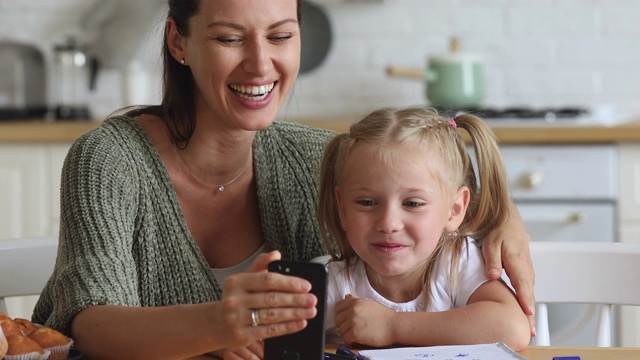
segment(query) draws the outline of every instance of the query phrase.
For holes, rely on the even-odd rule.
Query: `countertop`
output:
[[[586,125],[582,124],[576,125],[568,124],[528,125],[524,123],[513,126],[501,124],[493,126],[496,122],[490,124],[500,144],[594,144],[611,143],[640,142],[640,116],[612,126],[593,124]],[[343,120],[299,120],[299,122],[313,126],[325,128],[340,132],[345,132],[351,122]],[[463,138],[468,139],[466,132],[460,131]]]
[[[609,143],[640,142],[640,117],[624,123],[612,126],[592,124],[588,125],[554,124],[547,126],[536,125],[498,126],[492,128],[500,143],[505,144],[586,144]],[[100,125],[101,121],[19,121],[0,122],[0,143],[39,143],[48,142],[52,143],[71,142],[84,133]],[[312,126],[330,129],[339,132],[344,132],[355,119],[348,119],[298,119],[294,121]],[[466,136],[466,132],[462,132],[462,136]]]
[[[24,121],[16,120],[11,121],[0,122],[0,143],[71,143],[78,137],[88,131],[100,125],[100,121],[79,120],[75,121],[52,121],[26,120]]]

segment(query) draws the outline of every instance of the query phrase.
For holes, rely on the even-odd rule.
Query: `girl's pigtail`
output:
[[[508,215],[509,201],[508,185],[503,161],[498,144],[493,133],[483,120],[475,116],[463,113],[455,118],[457,126],[467,131],[473,143],[477,164],[478,186],[477,193],[472,198],[461,230],[479,240],[483,238],[493,229],[501,225],[506,219]],[[476,181],[472,165],[467,170],[466,178]]]

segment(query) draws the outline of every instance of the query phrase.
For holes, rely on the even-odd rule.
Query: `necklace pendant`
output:
[[[218,188],[219,193],[220,192],[223,192],[225,188],[224,185],[220,185]]]

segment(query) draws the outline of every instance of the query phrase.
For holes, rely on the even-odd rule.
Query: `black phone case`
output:
[[[314,318],[309,320],[306,328],[296,333],[265,339],[264,360],[319,360],[324,359],[325,336],[324,319],[326,300],[327,274],[324,265],[319,263],[286,261],[274,261],[268,267],[269,271],[295,276],[307,279],[312,285],[311,292],[318,298],[317,309],[317,314]]]

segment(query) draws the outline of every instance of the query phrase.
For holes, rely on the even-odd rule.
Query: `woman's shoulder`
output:
[[[296,123],[277,121],[267,128],[258,132],[254,142],[254,152],[258,158],[265,159],[269,166],[273,166],[274,159],[291,166],[302,168],[315,168],[319,166],[325,146],[335,133],[328,130],[314,128],[304,125]]]
[[[276,137],[289,141],[294,141],[302,143],[317,142],[325,143],[335,135],[335,132],[329,130],[312,127],[298,123],[283,121],[276,121],[266,129],[258,133],[258,136],[263,136]]]
[[[72,161],[89,162],[96,165],[100,162],[110,161],[114,167],[117,161],[121,166],[128,162],[126,159],[132,160],[137,159],[148,158],[153,153],[149,151],[151,145],[142,128],[134,119],[126,116],[116,116],[108,118],[99,126],[87,132],[76,139],[70,149],[67,155],[67,160]]]
[[[114,116],[106,119],[97,127],[88,131],[76,139],[75,143],[110,141],[111,142],[119,138],[126,137],[137,134],[139,126],[136,125],[136,121],[132,118],[127,116],[122,115],[120,116]]]
[[[116,149],[122,146],[127,146],[144,145],[145,147],[149,144],[144,131],[140,124],[134,119],[127,116],[121,115],[119,116],[110,117],[103,121],[101,125],[83,134],[74,141],[74,146],[91,147],[93,148],[103,146],[112,149]]]

